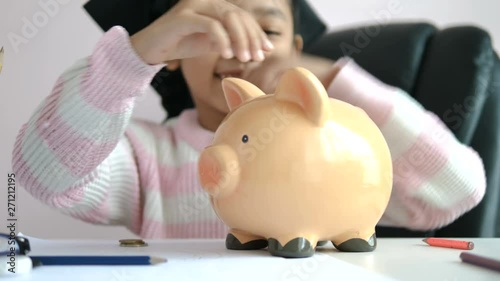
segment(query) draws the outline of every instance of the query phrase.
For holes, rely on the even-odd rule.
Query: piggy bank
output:
[[[392,162],[387,143],[377,126],[362,109],[336,99],[329,98],[325,89],[318,79],[305,68],[292,68],[283,74],[274,93],[267,95],[251,83],[237,78],[226,78],[221,82],[230,111],[215,133],[213,143],[202,151],[198,162],[199,180],[204,190],[209,193],[213,210],[229,229],[225,243],[227,249],[238,250],[267,249],[271,255],[290,258],[309,257],[314,255],[317,246],[331,241],[338,251],[361,252],[373,251],[376,247],[375,227],[387,207],[392,189]]]

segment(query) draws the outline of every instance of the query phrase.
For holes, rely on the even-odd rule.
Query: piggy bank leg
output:
[[[271,238],[268,240],[269,244],[268,249],[270,253],[274,256],[289,258],[301,258],[310,257],[314,255],[315,251],[315,246],[317,243],[317,239],[300,237],[298,237],[291,240],[285,239],[277,239]],[[284,246],[279,241],[288,241]]]
[[[318,245],[319,247],[327,245],[327,243],[330,241],[318,241],[317,243],[317,247]]]
[[[365,234],[358,232],[350,234],[352,235],[347,234],[332,240],[333,244],[338,251],[349,252],[370,252],[375,250],[377,245],[376,240],[376,235],[373,230]],[[359,237],[369,237],[368,239],[364,239]],[[368,233],[373,233],[370,237]]]
[[[257,236],[235,229],[231,229],[226,238],[226,248],[232,250],[254,250],[266,248],[268,244],[267,240],[262,237]]]

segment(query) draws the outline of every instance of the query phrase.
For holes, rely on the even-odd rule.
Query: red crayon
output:
[[[466,250],[471,250],[475,247],[473,242],[466,241],[454,240],[438,238],[427,238],[422,240],[424,242],[431,246],[449,248],[459,249]]]

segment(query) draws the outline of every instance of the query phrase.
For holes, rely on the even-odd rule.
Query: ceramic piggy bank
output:
[[[285,257],[309,257],[313,255],[317,246],[330,240],[339,251],[356,252],[373,251],[376,247],[375,227],[381,218],[388,204],[392,188],[392,166],[391,157],[386,141],[375,123],[359,108],[329,97],[319,80],[307,70],[294,67],[283,74],[274,94],[266,95],[253,84],[237,78],[226,78],[222,83],[230,112],[215,133],[212,145],[204,149],[199,159],[199,179],[204,190],[209,193],[212,206],[218,216],[230,229],[226,239],[226,248],[236,250],[246,250],[267,248],[271,255]]]

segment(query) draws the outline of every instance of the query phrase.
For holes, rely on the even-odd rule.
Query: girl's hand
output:
[[[270,94],[274,92],[279,81],[284,73],[291,68],[296,67],[302,67],[307,69],[313,73],[318,78],[325,88],[328,88],[335,77],[340,70],[340,66],[332,60],[325,58],[302,53],[300,56],[294,56],[285,59],[278,56],[271,56],[264,61],[258,71],[252,72],[247,78],[248,81],[260,87],[265,93]]]
[[[237,6],[223,0],[181,0],[178,4],[151,24],[131,37],[131,43],[141,58],[148,64],[158,64],[185,58],[193,57],[212,52],[217,52],[227,59],[235,57],[244,62],[251,60],[260,61],[264,60],[264,51],[271,51],[273,46],[260,26],[250,14]]]
[[[338,73],[342,68],[334,61],[330,59],[323,57],[316,56],[308,54],[302,54],[300,60],[299,58],[298,66],[303,67],[309,70],[318,78],[325,88],[328,88]]]

